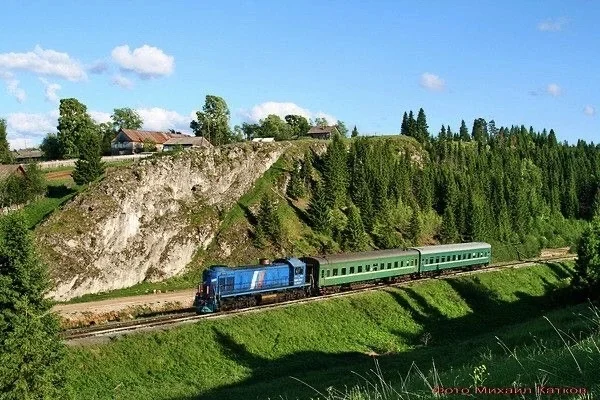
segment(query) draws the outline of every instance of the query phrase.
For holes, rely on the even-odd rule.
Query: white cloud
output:
[[[8,93],[16,98],[16,99],[20,104],[26,100],[26,94],[24,90],[19,86],[20,81],[14,78],[13,74],[9,72],[4,72],[0,71],[0,78],[4,80],[6,84]]]
[[[98,61],[87,67],[87,69],[90,73],[95,74],[102,74],[107,71],[109,67],[107,63],[103,61]]]
[[[151,108],[144,108],[136,110],[143,120],[143,128],[149,130],[164,131],[170,129],[174,129],[184,133],[190,129],[189,126],[191,120],[190,116],[181,115],[175,111],[167,110],[162,108],[155,107]]]
[[[132,71],[144,78],[156,77],[170,75],[174,69],[174,57],[166,54],[160,49],[152,46],[144,45],[131,51],[128,45],[124,45],[113,48],[111,55],[113,59],[123,70]]]
[[[594,106],[590,105],[586,105],[583,110],[585,114],[589,116],[593,116],[596,114],[596,110]]]
[[[554,20],[552,19],[548,19],[544,21],[539,22],[537,25],[538,30],[543,31],[551,31],[549,32],[561,31],[564,25],[566,25],[568,21],[566,18],[560,18]]]
[[[7,115],[7,132],[9,135],[30,136],[36,136],[41,137],[45,136],[47,132],[55,132],[57,124],[58,112],[53,111],[48,113],[15,113]]]
[[[111,114],[105,112],[89,110],[88,113],[93,120],[98,124],[98,123],[102,123],[109,122],[111,119]]]
[[[430,73],[426,72],[421,75],[420,81],[420,85],[425,88],[432,91],[443,91],[445,88],[445,81],[437,75]]]
[[[0,53],[0,68],[7,70],[21,70],[33,72],[42,75],[54,76],[59,77],[73,81],[80,81],[86,79],[86,74],[84,70],[78,62],[70,57],[67,53],[58,52],[54,50],[45,50],[38,45],[36,45],[33,51],[25,53]]]
[[[307,109],[303,108],[292,102],[266,102],[254,106],[249,110],[241,110],[240,114],[248,120],[256,123],[265,118],[269,115],[273,114],[283,118],[287,115],[293,114],[302,116],[308,119],[313,119],[317,117],[326,118],[329,124],[335,124],[338,120],[333,116],[320,111],[315,113],[314,113]]]
[[[25,149],[26,148],[35,147],[39,144],[39,140],[34,140],[23,137],[21,137],[11,138],[10,135],[7,139],[10,149],[13,150]]]
[[[559,96],[560,95],[562,90],[561,89],[559,85],[555,83],[550,83],[552,84],[547,85],[546,92],[547,90],[547,93],[555,97]]]
[[[127,89],[131,89],[133,86],[133,82],[127,78],[121,75],[115,75],[112,79],[112,83],[122,88]]]
[[[46,101],[53,103],[58,103],[59,101],[58,94],[57,96],[57,91],[61,89],[60,85],[56,83],[51,83],[46,80],[47,79],[41,78],[40,77],[40,81],[45,85],[45,97]]]

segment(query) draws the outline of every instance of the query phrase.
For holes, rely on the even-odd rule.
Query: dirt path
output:
[[[133,296],[123,297],[111,299],[89,302],[69,304],[60,304],[53,307],[53,311],[57,312],[62,319],[64,327],[73,327],[92,324],[98,324],[109,321],[129,319],[141,314],[151,312],[173,310],[190,307],[192,306],[196,289],[188,289],[172,292]]]

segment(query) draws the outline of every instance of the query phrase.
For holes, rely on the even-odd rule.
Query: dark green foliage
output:
[[[472,136],[475,141],[482,143],[486,143],[488,138],[488,133],[487,124],[485,120],[480,118],[474,120],[472,131]]]
[[[85,146],[84,142],[88,136],[96,134],[97,128],[87,112],[87,107],[75,98],[60,99],[58,126],[58,139],[63,157],[77,157],[80,155],[81,147]]]
[[[35,254],[32,239],[21,214],[12,214],[2,218],[0,226],[0,302],[0,385],[1,399],[64,399],[69,397],[64,391],[66,366],[64,362],[65,350],[58,337],[59,327],[58,320],[51,312],[51,302],[44,298],[50,287],[50,282],[45,268]]]
[[[80,157],[75,163],[75,169],[72,174],[73,179],[77,185],[81,185],[89,183],[101,176],[104,172],[105,168],[104,164],[101,160],[101,156],[100,139],[95,135],[87,135],[82,139],[81,144]]]
[[[278,211],[278,205],[277,200],[273,194],[268,193],[261,198],[257,218],[257,223],[255,231],[255,240],[257,247],[264,247],[268,241],[276,245],[283,245],[283,226]]]
[[[347,137],[348,131],[347,127],[346,127],[344,122],[340,120],[338,120],[336,124],[336,127],[341,137]]]
[[[594,297],[598,297],[598,289],[600,289],[600,217],[595,217],[584,231],[579,241],[577,250],[576,271],[575,277],[573,281],[574,286],[583,289],[588,290]]]
[[[272,137],[278,141],[285,140],[289,140],[293,133],[292,127],[278,116],[273,114],[266,116],[266,118],[260,121],[260,127],[259,131],[260,137]]]
[[[29,163],[25,168],[26,173],[24,179],[24,189],[27,200],[32,200],[39,196],[43,195],[46,190],[46,186],[43,174],[38,164],[36,163]]]
[[[48,133],[46,137],[43,140],[40,146],[40,150],[43,152],[43,156],[44,160],[56,160],[63,159],[64,155],[63,150],[57,135],[53,133]]]
[[[470,139],[470,137],[468,129],[464,120],[463,121],[462,119],[461,124],[459,131],[459,134],[460,140],[467,141],[471,140]]]
[[[306,190],[309,192],[311,191],[313,183],[313,175],[314,171],[313,164],[313,156],[311,150],[307,149],[304,155],[302,162],[300,173],[300,177]]]
[[[416,122],[416,138],[421,142],[428,140],[430,135],[428,131],[428,127],[424,110],[420,107],[418,114]]]
[[[413,208],[413,212],[411,217],[409,235],[411,241],[414,245],[418,245],[420,238],[422,230],[422,225],[421,220],[419,214],[419,210],[418,205],[415,204]]]
[[[305,117],[298,115],[286,115],[285,118],[286,123],[288,124],[291,130],[292,136],[299,137],[306,136],[310,129],[310,125],[308,121]]]
[[[319,182],[317,182],[314,188],[313,192],[307,211],[308,218],[313,229],[318,232],[325,232],[330,228],[329,217],[330,209],[328,205],[328,201],[323,185]]]
[[[408,116],[406,112],[404,112],[402,121],[400,133],[403,135],[408,135],[408,124],[409,126],[408,120]]]
[[[328,193],[329,206],[334,208],[344,206],[346,202],[346,196],[349,179],[347,165],[347,154],[345,146],[340,135],[334,134],[331,142],[324,157],[324,172],[323,174],[325,187]]]
[[[459,241],[459,236],[456,224],[454,210],[452,205],[448,205],[445,210],[443,216],[442,226],[440,236],[442,243],[455,243]]]
[[[229,143],[233,141],[233,134],[229,124],[230,112],[224,99],[218,96],[211,95],[207,95],[205,99],[205,103],[203,107],[203,111],[196,111],[197,120],[193,120],[190,124],[190,128],[194,131],[195,135],[205,137],[212,144],[216,146]]]
[[[14,158],[10,150],[8,141],[7,140],[7,133],[6,129],[7,125],[5,119],[0,119],[0,164],[10,164],[14,162]]]
[[[369,243],[369,239],[367,234],[365,231],[363,223],[361,218],[359,209],[355,205],[350,205],[348,209],[348,221],[346,227],[342,233],[342,242],[343,248],[347,251],[364,251],[368,249]]]
[[[391,200],[387,199],[383,204],[381,209],[375,218],[375,221],[373,225],[372,234],[375,244],[378,248],[385,249],[397,248],[401,246],[402,242],[402,238],[397,228],[397,224],[394,205]]]
[[[294,199],[299,199],[305,195],[305,188],[303,180],[301,174],[302,164],[301,160],[294,163],[291,173],[290,171],[290,180],[287,187],[286,194]]]
[[[16,173],[9,176],[0,183],[0,207],[4,207],[21,205],[29,202],[44,194],[46,187],[42,172],[37,164],[28,164],[25,169],[26,173],[24,177]]]
[[[357,129],[356,125],[355,125],[352,131],[351,136],[352,138],[353,136],[353,138],[358,136],[359,134],[359,133]]]

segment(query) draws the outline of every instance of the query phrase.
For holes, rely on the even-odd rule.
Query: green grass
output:
[[[24,206],[22,211],[26,219],[29,229],[32,229],[44,220],[56,210],[83,190],[83,187],[75,185],[69,186],[62,184],[53,183],[47,186],[47,192],[45,196]]]
[[[558,322],[578,326],[570,311],[551,311],[569,302],[567,286],[573,266],[553,264],[444,280],[433,280],[385,290],[251,314],[201,322],[168,331],[124,337],[106,345],[72,349],[70,353],[70,387],[81,398],[165,399],[289,398],[314,395],[313,389],[289,377],[293,376],[321,390],[332,386],[355,385],[358,377],[351,371],[365,372],[374,366],[371,354],[388,354],[379,358],[384,370],[405,373],[413,361],[422,366],[431,365],[432,358],[445,372],[472,368],[473,359],[479,362],[482,355],[503,351],[494,347],[494,334],[502,336],[509,347],[547,333],[547,328],[540,316],[550,313]]]

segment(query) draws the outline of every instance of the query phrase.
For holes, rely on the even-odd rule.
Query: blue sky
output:
[[[229,104],[232,125],[274,114],[300,113],[308,117],[324,116],[341,120],[365,134],[397,134],[404,111],[425,108],[431,133],[437,134],[442,124],[450,124],[455,131],[463,118],[471,128],[474,118],[494,119],[497,126],[517,124],[533,125],[535,129],[554,128],[560,140],[575,141],[580,138],[598,143],[600,95],[600,26],[600,3],[592,1],[437,1],[419,2],[389,1],[171,1],[56,1],[30,2],[7,0],[2,3],[2,32],[0,39],[0,116],[8,121],[9,139],[13,147],[38,144],[47,131],[55,130],[59,98],[75,97],[85,104],[95,120],[104,121],[116,107],[130,107],[138,110],[145,120],[145,129],[177,129],[188,131],[193,112],[201,108],[208,93],[222,96]]]

